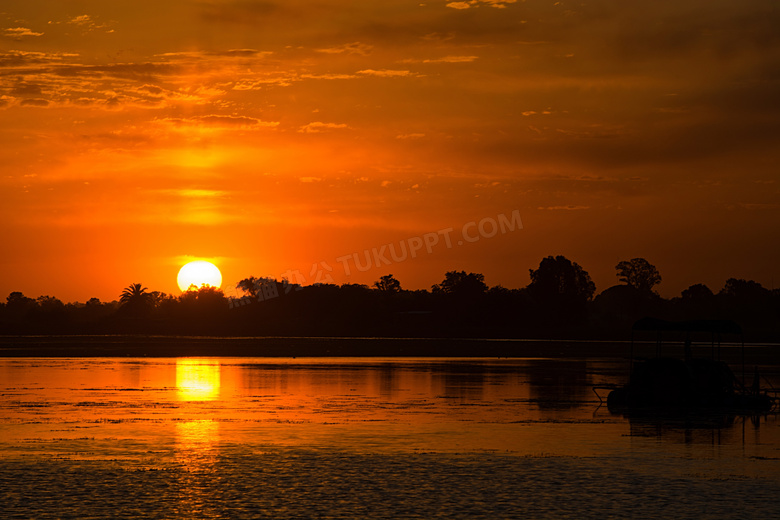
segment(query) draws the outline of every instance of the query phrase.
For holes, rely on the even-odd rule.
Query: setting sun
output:
[[[221,287],[222,279],[222,275],[218,268],[212,263],[205,261],[194,261],[188,263],[181,268],[177,277],[177,281],[179,288],[183,291],[187,290],[194,284],[198,288],[205,285],[217,288]]]

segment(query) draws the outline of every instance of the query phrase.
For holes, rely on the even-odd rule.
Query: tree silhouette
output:
[[[766,289],[759,283],[752,280],[729,278],[724,287],[719,294],[725,297],[743,301],[748,301],[759,302],[769,296],[770,291]]]
[[[148,302],[151,307],[156,308],[160,307],[165,301],[172,297],[163,292],[157,291],[153,291],[148,294]]]
[[[644,258],[635,258],[628,261],[621,261],[616,265],[617,275],[620,281],[638,290],[643,293],[650,293],[655,285],[659,284],[662,280],[661,276],[655,266],[651,264]]]
[[[143,287],[141,283],[134,283],[124,289],[120,296],[120,303],[125,304],[141,304],[146,302],[149,298],[149,294],[146,287]]]
[[[120,308],[125,316],[135,318],[145,317],[152,309],[152,295],[146,291],[149,290],[139,283],[132,283],[119,295]]]
[[[401,283],[391,274],[383,276],[377,281],[373,284],[376,289],[384,293],[391,294],[397,293],[401,291]]]
[[[180,303],[203,309],[207,308],[211,309],[227,307],[227,301],[222,290],[213,286],[203,285],[203,286],[186,291],[181,294],[178,299]]]
[[[680,319],[710,319],[719,314],[718,309],[718,302],[716,297],[712,291],[706,285],[699,283],[690,286],[681,292],[681,297],[672,301],[676,304],[676,311]]]
[[[57,298],[46,295],[41,295],[36,300],[38,307],[42,309],[47,311],[64,308],[63,302]]]
[[[22,292],[18,291],[12,291],[6,299],[8,307],[21,306],[28,306],[35,303],[34,299],[24,296]]]
[[[698,283],[690,286],[686,289],[682,291],[681,298],[686,301],[699,301],[712,298],[714,295],[712,291],[706,285]]]
[[[754,333],[771,328],[773,323],[778,323],[777,317],[780,313],[780,300],[774,296],[773,292],[765,288],[759,283],[752,280],[729,278],[724,287],[716,296],[721,312],[727,317],[740,323],[746,330],[750,330]]]
[[[65,319],[65,305],[59,299],[46,295],[37,297],[36,301],[37,307],[34,311],[33,315],[36,320],[40,322],[45,322],[49,324]]]
[[[476,337],[622,339],[635,321],[648,315],[673,320],[732,319],[744,328],[748,341],[776,342],[780,337],[780,290],[770,290],[751,280],[730,278],[717,294],[701,283],[689,286],[678,298],[666,299],[651,290],[661,280],[656,268],[641,258],[618,263],[617,270],[622,283],[609,288],[594,298],[595,285],[584,268],[562,256],[549,256],[541,260],[537,269],[530,269],[531,284],[518,290],[496,286],[488,289],[482,274],[451,270],[432,290],[404,290],[392,273],[381,277],[371,287],[357,284],[314,284],[306,287],[268,278],[249,277],[236,284],[237,290],[264,302],[256,305],[232,305],[221,290],[210,286],[194,287],[177,297],[149,290],[137,282],[126,287],[116,301],[105,303],[94,297],[85,303],[64,303],[53,296],[28,297],[13,291],[0,306],[0,334],[95,334],[118,333],[230,335],[377,336],[421,337]]]
[[[439,284],[432,286],[432,292],[439,293],[450,294],[460,296],[475,296],[484,294],[488,288],[484,281],[484,275],[477,273],[467,273],[464,271],[450,271],[445,274],[445,279]]]
[[[257,299],[257,294],[259,287],[258,283],[259,279],[251,275],[250,277],[243,279],[236,283],[236,288],[242,290],[244,294],[248,296],[254,300]]]
[[[262,301],[266,298],[269,289],[278,296],[278,292],[281,287],[287,290],[287,281],[277,282],[274,278],[264,277],[257,277],[251,276],[236,283],[236,288],[241,290],[247,296],[253,300]]]
[[[549,256],[541,261],[538,269],[530,271],[531,282],[527,288],[531,296],[538,304],[549,307],[556,307],[559,311],[572,312],[583,310],[586,303],[591,300],[596,288],[589,275],[582,267],[560,255],[555,257]]]
[[[9,294],[5,308],[6,308],[6,315],[13,321],[20,321],[24,319],[37,307],[37,303],[34,299],[24,296],[22,292],[14,291]]]

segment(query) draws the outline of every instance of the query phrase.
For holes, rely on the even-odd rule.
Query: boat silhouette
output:
[[[644,318],[633,324],[631,346],[629,379],[625,385],[596,387],[611,390],[607,397],[607,408],[614,413],[633,414],[706,413],[711,412],[746,415],[768,412],[775,408],[776,400],[769,392],[775,390],[761,390],[758,369],[754,371],[752,384],[748,387],[745,382],[744,359],[744,341],[741,345],[743,365],[742,379],[737,378],[729,366],[720,359],[721,346],[719,341],[723,335],[743,335],[739,325],[730,320],[699,320],[674,322],[651,318]],[[656,332],[656,357],[640,360],[634,360],[634,333],[640,331]],[[663,334],[671,332],[685,336],[683,356],[661,356]],[[711,333],[710,357],[694,357],[690,336],[696,333]]]

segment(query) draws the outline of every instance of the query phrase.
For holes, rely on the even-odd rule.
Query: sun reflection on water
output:
[[[219,399],[221,385],[220,374],[220,363],[216,360],[192,359],[176,359],[176,387],[179,400],[186,401],[207,401]]]
[[[187,465],[189,470],[204,470],[206,465],[214,462],[216,456],[217,444],[219,440],[219,423],[210,419],[185,421],[176,424],[176,458]]]
[[[182,402],[179,409],[181,414],[175,424],[175,447],[176,459],[187,468],[187,476],[181,483],[180,507],[185,511],[196,511],[209,499],[203,493],[204,488],[197,475],[206,475],[214,472],[219,449],[220,431],[220,424],[209,412],[220,398],[221,386],[221,365],[218,360],[190,358],[176,360],[176,383],[177,399]],[[201,418],[205,412],[209,418]]]

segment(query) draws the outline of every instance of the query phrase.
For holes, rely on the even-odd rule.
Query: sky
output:
[[[704,283],[716,292],[732,277],[756,280],[769,288],[780,287],[780,1],[660,0],[654,2],[503,0],[436,1],[378,0],[3,0],[0,11],[0,298],[16,290],[28,296],[51,295],[64,301],[113,300],[131,283],[177,295],[176,272],[189,260],[210,260],[222,270],[225,289],[246,276],[284,277],[305,285],[318,282],[370,284],[391,272],[406,289],[430,288],[452,270],[484,273],[486,284],[518,289],[530,283],[529,272],[547,255],[564,255],[590,272],[599,292],[617,283],[616,263],[641,256],[656,266],[663,277],[658,293],[671,298],[692,284]]]

